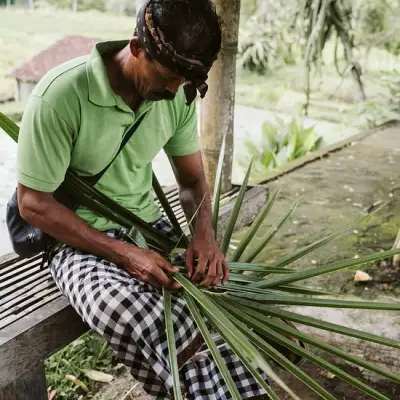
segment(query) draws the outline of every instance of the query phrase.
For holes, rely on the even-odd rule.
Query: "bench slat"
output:
[[[26,301],[19,305],[20,309],[25,306],[27,306],[23,311],[17,314],[10,315],[2,320],[1,321],[0,330],[5,328],[16,321],[23,318],[34,311],[52,301],[62,296],[62,295],[58,288],[55,287],[51,289],[47,289],[44,293],[44,297],[41,301],[36,301],[31,305],[32,301]]]
[[[2,288],[2,284],[8,280],[8,279],[12,279],[13,277],[28,271],[37,266],[40,266],[42,261],[40,260],[33,260],[35,261],[31,261],[17,265],[13,268],[8,271],[2,272],[0,275],[0,288]]]
[[[49,287],[56,286],[55,282],[49,276],[45,276],[28,285],[15,293],[12,293],[6,297],[1,299],[0,310],[0,320],[5,316],[4,314],[8,312],[10,308],[22,302],[26,299],[37,293],[45,288]]]
[[[13,253],[10,254],[7,256],[12,256],[14,257],[10,257],[9,261],[2,264],[0,262],[0,277],[16,268],[42,259],[42,255],[40,254],[28,259],[22,258]],[[1,256],[0,261],[2,257]]]
[[[1,289],[0,294],[0,299],[16,291],[24,288],[28,284],[35,281],[40,278],[49,274],[48,268],[41,270],[40,266],[36,266],[31,270],[27,271],[23,274],[21,276],[17,276],[8,281],[3,285],[4,289],[0,286]]]

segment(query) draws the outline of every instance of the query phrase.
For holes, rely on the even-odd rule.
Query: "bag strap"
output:
[[[123,138],[119,149],[116,155],[106,167],[96,175],[87,177],[81,177],[81,179],[90,184],[94,186],[101,178],[106,172],[113,163],[122,150],[133,135],[139,127],[145,116],[147,112],[145,112],[129,129],[128,131]]]

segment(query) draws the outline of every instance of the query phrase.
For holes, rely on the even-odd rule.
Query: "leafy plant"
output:
[[[283,119],[276,117],[276,122],[274,123],[267,121],[264,122],[262,128],[262,138],[260,143],[256,144],[251,140],[246,138],[244,143],[250,157],[254,159],[253,173],[251,179],[253,181],[261,180],[269,171],[277,169],[290,162],[320,149],[323,143],[322,137],[318,137],[315,132],[315,126],[305,127],[299,118],[294,117],[288,124]],[[241,160],[242,166],[248,166],[248,157]]]
[[[227,254],[233,230],[245,193],[251,170],[250,165],[239,193],[220,247],[227,256],[231,272],[230,281],[225,287],[201,288],[188,280],[184,265],[178,266],[181,271],[170,276],[182,285],[183,289],[173,295],[183,296],[195,320],[219,367],[222,376],[234,400],[241,399],[231,376],[219,354],[210,330],[218,332],[265,390],[271,399],[278,399],[276,394],[260,375],[261,370],[287,391],[293,399],[299,399],[273,371],[269,363],[273,360],[324,399],[335,400],[334,396],[309,376],[297,365],[281,353],[282,348],[323,368],[354,387],[376,399],[389,400],[386,396],[343,370],[315,354],[304,346],[303,342],[334,355],[357,366],[399,383],[400,377],[376,365],[302,332],[285,322],[294,322],[400,349],[400,342],[351,328],[305,316],[299,313],[283,310],[278,306],[297,305],[333,308],[346,308],[378,310],[400,310],[399,304],[343,300],[317,297],[325,293],[297,284],[303,280],[354,267],[365,263],[378,261],[400,253],[400,249],[386,251],[299,271],[287,268],[300,258],[344,234],[366,219],[368,215],[313,243],[281,258],[269,265],[253,263],[260,251],[253,252],[250,256],[246,251],[248,243],[256,240],[255,235],[278,195],[272,196],[251,226],[246,236],[239,244],[234,254]],[[89,207],[119,223],[132,226],[167,255],[171,249],[169,241],[158,239],[145,223],[139,224],[134,218],[112,203],[103,204],[107,199],[100,199],[101,195],[83,186],[80,195]],[[175,400],[183,399],[180,387],[176,351],[171,320],[170,292],[164,289],[165,316]],[[18,139],[18,127],[0,113],[0,126],[13,138]],[[74,185],[82,185],[78,177],[67,175],[66,184],[74,194]],[[284,221],[278,221],[273,231],[263,235],[262,242],[266,243]],[[214,198],[219,198],[221,186],[217,184]],[[218,221],[218,207],[214,207],[214,221]],[[218,179],[222,172],[222,161],[217,169]],[[164,201],[166,208],[171,207]],[[180,231],[180,226],[174,226]]]
[[[238,62],[239,67],[262,74],[271,69],[288,64],[294,64],[299,56],[297,52],[295,32],[292,26],[294,13],[292,8],[286,1],[279,0],[273,4],[270,2],[266,11],[260,6],[254,15],[250,16],[240,28],[239,37]]]
[[[118,360],[114,352],[108,346],[107,342],[96,333],[89,332],[79,338],[53,355],[45,361],[47,385],[56,391],[56,398],[61,399],[70,400],[78,398],[79,393],[85,394],[86,390],[92,391],[97,377],[92,375],[87,371],[98,371],[109,374],[115,374],[115,369],[118,364]],[[72,379],[73,376],[77,379]],[[68,375],[70,379],[66,378]]]
[[[395,71],[394,73],[384,75],[380,78],[386,87],[386,95],[382,95],[379,99],[372,99],[356,106],[356,112],[359,116],[359,120],[358,125],[364,129],[370,129],[378,126],[393,120],[400,120],[400,71]]]

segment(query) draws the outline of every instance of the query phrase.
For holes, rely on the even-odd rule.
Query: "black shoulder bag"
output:
[[[17,190],[15,190],[14,194],[7,204],[6,221],[12,246],[15,252],[20,256],[25,258],[29,258],[49,249],[54,240],[48,235],[32,225],[21,217],[18,205]],[[94,176],[86,177],[80,177],[80,179],[93,186],[98,182],[118,156],[128,141],[133,135],[145,117],[146,112],[138,119],[125,135],[122,141],[119,149],[116,155],[110,163],[100,172]],[[73,211],[77,210],[79,205],[71,199],[61,185],[54,193],[54,198],[61,203]]]

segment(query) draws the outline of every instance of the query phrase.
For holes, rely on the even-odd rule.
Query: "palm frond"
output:
[[[247,188],[248,182],[250,177],[253,160],[252,159],[249,166],[243,183],[240,189],[228,222],[223,238],[221,245],[221,250],[224,255],[226,255],[232,235],[234,227],[236,223],[244,198]]]
[[[272,207],[279,193],[279,189],[277,189],[269,200],[260,212],[252,224],[244,238],[240,242],[237,248],[231,258],[231,261],[238,261],[250,242],[254,237],[260,227],[262,223],[268,215],[268,214]]]
[[[174,294],[183,297],[217,365],[223,379],[233,399],[241,399],[235,384],[214,342],[210,330],[218,333],[272,400],[279,399],[264,376],[279,384],[294,400],[299,398],[274,372],[268,361],[273,360],[324,399],[332,400],[336,398],[285,356],[286,352],[308,360],[376,399],[388,400],[385,396],[335,365],[316,355],[300,343],[304,343],[332,354],[345,362],[349,362],[396,382],[400,382],[400,377],[366,360],[348,353],[332,345],[294,328],[291,322],[324,330],[399,349],[400,342],[283,309],[279,306],[296,305],[315,307],[400,311],[400,303],[386,303],[360,300],[356,301],[334,297],[335,294],[301,285],[304,280],[354,267],[364,263],[375,262],[400,253],[400,249],[391,250],[363,256],[357,259],[338,261],[322,266],[299,271],[286,267],[290,264],[341,236],[372,215],[363,216],[339,230],[305,247],[284,256],[270,264],[250,263],[262,250],[293,212],[297,203],[281,217],[253,251],[246,256],[246,262],[239,261],[255,237],[278,195],[277,190],[263,208],[239,244],[232,257],[228,257],[231,274],[228,284],[210,289],[197,286],[187,279],[186,267],[178,266],[180,272],[170,276],[182,285],[182,291]],[[176,243],[82,180],[75,173],[68,171],[62,188],[82,205],[126,228],[131,232],[138,246],[150,246],[166,255],[176,247]],[[171,303],[172,292],[164,289],[163,294],[168,347],[175,399],[182,399],[180,387]],[[235,204],[222,243],[221,248],[226,255],[244,197],[251,169],[251,163]],[[154,190],[176,231],[183,238],[182,247],[186,248],[188,244],[156,177],[153,178]],[[213,224],[216,231],[217,225],[225,141],[224,139],[219,159],[218,170],[213,199]],[[0,125],[10,137],[17,141],[19,130],[17,125],[0,113]],[[293,121],[292,130],[297,132],[291,140],[280,138],[280,142],[271,145],[290,147],[292,153],[298,142],[299,129]],[[251,57],[258,63],[263,56],[262,51],[252,49]],[[306,130],[304,141],[308,147],[315,145]]]
[[[213,227],[215,234],[217,237],[218,225],[219,210],[221,194],[222,180],[222,175],[224,159],[225,151],[226,140],[226,136],[224,136],[223,139],[220,151],[217,168],[216,173],[215,185],[214,189],[212,202],[213,206],[213,211],[212,215]]]
[[[168,346],[169,354],[169,358],[171,370],[173,380],[174,400],[183,400],[181,389],[178,366],[177,357],[176,343],[174,330],[172,317],[171,300],[171,292],[167,289],[163,288],[163,296],[164,310],[166,330]]]

